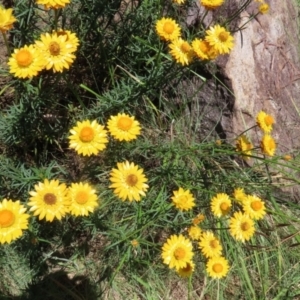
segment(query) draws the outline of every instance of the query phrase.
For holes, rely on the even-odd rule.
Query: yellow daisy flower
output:
[[[0,31],[4,33],[9,30],[13,27],[13,23],[17,21],[17,20],[13,15],[13,9],[10,9],[12,8],[7,9],[0,7]]]
[[[108,130],[113,137],[120,141],[130,141],[136,139],[139,134],[141,129],[140,124],[133,116],[130,116],[124,113],[120,113],[116,116],[111,116],[109,120],[108,121],[107,126]]]
[[[273,117],[270,115],[269,115],[263,111],[260,111],[257,115],[256,120],[257,124],[264,132],[265,133],[269,133],[271,132],[273,128],[272,126],[275,122]]]
[[[64,216],[68,210],[70,203],[70,201],[67,196],[67,189],[65,184],[60,184],[58,180],[49,180],[45,179],[43,183],[39,182],[35,187],[35,190],[29,192],[30,196],[30,200],[28,204],[31,208],[29,210],[33,212],[34,216],[39,216],[39,220],[46,219],[46,221],[52,222],[56,217],[59,221]]]
[[[259,5],[259,11],[261,14],[265,14],[268,13],[269,9],[269,5],[267,3],[263,3]]]
[[[208,258],[220,256],[222,252],[222,246],[219,240],[212,232],[208,231],[204,232],[203,232],[198,245],[203,255]]]
[[[264,154],[270,156],[274,156],[276,149],[276,144],[274,139],[270,135],[266,134],[263,138],[261,142],[261,149],[263,153]]]
[[[87,183],[84,184],[80,182],[81,183],[73,183],[70,185],[72,186],[68,188],[68,196],[71,202],[70,204],[69,211],[72,215],[79,216],[88,216],[90,212],[93,212],[95,208],[99,205],[98,202],[98,198],[96,194],[96,191]]]
[[[241,135],[236,141],[236,151],[242,152],[244,157],[247,159],[251,158],[247,156],[251,156],[252,154],[253,145],[245,135]]]
[[[186,266],[178,269],[176,271],[181,277],[186,278],[190,277],[194,271],[195,265],[192,261],[188,262],[187,262]]]
[[[186,210],[190,210],[191,208],[195,206],[195,199],[189,190],[185,190],[181,188],[178,189],[180,190],[174,191],[173,192],[174,196],[171,197],[173,203],[176,208],[182,211]]]
[[[225,54],[230,52],[232,49],[234,45],[234,39],[230,32],[225,29],[226,28],[219,26],[221,25],[216,25],[207,30],[205,40],[221,54]]]
[[[209,259],[206,266],[206,270],[210,277],[219,279],[226,276],[229,270],[229,265],[227,260],[223,257],[214,257]]]
[[[197,226],[190,226],[188,229],[188,233],[189,237],[193,240],[199,240],[201,236],[202,232],[202,230]]]
[[[197,57],[201,60],[211,60],[215,59],[218,55],[218,53],[215,49],[215,48],[210,45],[207,41],[200,39],[197,38],[192,41],[192,47]]]
[[[185,65],[189,65],[192,61],[194,56],[194,52],[192,48],[189,43],[181,38],[177,38],[179,39],[172,40],[170,44],[169,43],[170,53],[177,63],[178,63],[184,66]]]
[[[194,254],[193,252],[192,245],[191,241],[183,236],[184,235],[172,235],[166,242],[163,246],[162,249],[162,258],[164,263],[168,265],[170,269],[174,268],[178,270],[187,266],[187,263],[190,263]]]
[[[117,164],[117,169],[113,169],[110,174],[110,180],[112,183],[109,187],[114,189],[114,194],[116,194],[122,201],[126,201],[128,199],[131,203],[133,200],[140,201],[142,196],[146,196],[146,192],[149,187],[146,183],[148,180],[143,173],[143,169],[139,169],[134,163],[130,163],[126,160],[125,162]]]
[[[160,38],[166,41],[170,41],[176,39],[180,37],[180,33],[181,29],[180,27],[176,22],[176,21],[170,18],[162,18],[156,22],[156,31]]]
[[[42,5],[44,5],[46,9],[58,9],[63,8],[68,4],[70,3],[70,0],[36,0],[36,3]]]
[[[251,218],[255,220],[257,220],[261,219],[265,216],[266,212],[265,209],[265,205],[263,201],[258,197],[254,195],[248,195],[244,201],[243,202],[243,209],[245,213],[246,214]]]
[[[133,248],[134,247],[135,248],[139,246],[139,244],[138,240],[135,239],[130,242]]]
[[[26,208],[20,204],[20,201],[15,201],[4,199],[0,203],[0,244],[9,243],[23,235],[23,230],[28,228],[28,220],[30,216],[26,212]]]
[[[235,212],[233,216],[233,217],[230,218],[229,225],[229,231],[232,236],[237,240],[243,242],[247,241],[254,235],[255,231],[254,222],[248,215],[241,212]]]
[[[232,205],[231,200],[230,200],[228,195],[224,193],[218,193],[216,196],[211,199],[211,210],[213,214],[217,217],[220,217],[224,216],[228,214],[230,210]]]
[[[203,6],[207,9],[215,9],[221,6],[224,2],[224,0],[200,0],[202,6]]]
[[[52,32],[57,34],[57,36],[66,36],[66,42],[65,40],[66,46],[70,52],[75,52],[77,49],[79,45],[79,40],[76,35],[76,34],[68,30],[63,30],[61,29],[55,32],[55,31]]]
[[[38,47],[44,56],[46,60],[45,68],[48,70],[52,69],[54,73],[55,72],[63,72],[64,69],[69,69],[71,65],[76,57],[73,53],[74,51],[74,47],[71,42],[67,42],[68,35],[58,35],[56,32],[52,34],[46,33],[41,35],[41,41],[36,41],[36,47]]]
[[[91,122],[88,120],[81,122],[77,122],[77,126],[73,127],[70,131],[72,135],[67,138],[70,139],[69,146],[70,148],[75,149],[76,152],[85,156],[97,155],[101,151],[106,148],[106,145],[108,141],[107,136],[107,132],[102,125],[98,124],[96,120]]]
[[[36,75],[44,68],[45,64],[45,60],[43,56],[39,50],[34,47],[34,45],[28,45],[30,46],[25,46],[19,49],[15,49],[13,53],[8,62],[10,68],[9,72],[16,77],[21,78],[31,78]]]
[[[203,221],[205,220],[205,216],[202,214],[198,214],[192,221],[193,225],[197,225]]]
[[[243,202],[247,197],[246,193],[245,193],[243,188],[236,188],[235,190],[234,188],[233,196],[238,203],[240,204],[244,203]]]

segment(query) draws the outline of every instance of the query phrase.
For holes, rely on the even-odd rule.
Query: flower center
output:
[[[264,120],[267,126],[272,126],[270,125],[274,124],[274,120],[272,116],[268,115],[264,118]]]
[[[199,47],[200,49],[203,53],[207,53],[209,50],[208,43],[204,41],[202,41],[199,43]]]
[[[210,241],[210,245],[212,249],[213,248],[216,249],[219,245],[219,243],[217,239],[213,239],[215,240]]]
[[[223,267],[222,264],[218,263],[215,263],[212,268],[215,273],[221,273],[223,271]]]
[[[0,211],[0,228],[3,227],[9,227],[14,223],[15,217],[13,213],[9,210],[3,209],[5,210]]]
[[[182,47],[180,47],[182,52],[187,53],[189,52],[191,48],[189,44],[187,42],[183,42],[181,46]]]
[[[247,222],[243,222],[240,227],[241,227],[241,230],[244,231],[248,231],[250,228],[250,224]]]
[[[94,130],[90,127],[85,127],[83,128],[82,128],[80,132],[79,137],[82,142],[91,142],[94,138],[94,134],[95,136]]]
[[[173,23],[169,22],[166,22],[163,26],[164,33],[165,31],[168,35],[169,34],[173,33],[174,29],[174,27],[175,27]]]
[[[45,197],[43,198],[45,203],[48,205],[53,205],[55,204],[57,199],[55,195],[51,193],[47,193],[43,196]]]
[[[177,248],[174,252],[174,255],[177,260],[181,260],[185,257],[186,253],[186,251],[182,248],[181,247]]]
[[[57,42],[53,41],[49,44],[49,50],[51,54],[51,55],[56,56],[60,54],[60,46]]]
[[[133,121],[131,118],[127,117],[122,117],[118,120],[117,125],[117,127],[122,130],[124,131],[128,131],[131,128]]]
[[[228,32],[221,32],[219,35],[219,40],[222,42],[226,42],[228,38],[229,35]]]
[[[31,53],[27,50],[23,49],[24,50],[20,50],[16,55],[17,64],[21,67],[28,67],[32,62],[33,61],[33,57]]]
[[[126,179],[127,186],[128,184],[131,188],[132,187],[136,185],[138,181],[138,177],[134,174],[129,174]]]
[[[261,210],[263,205],[262,205],[261,201],[254,201],[252,202],[251,203],[251,208],[256,211],[257,211]]]
[[[80,191],[76,194],[75,201],[79,204],[85,204],[88,200],[88,194],[84,191]]]
[[[224,202],[222,204],[221,202],[220,209],[221,209],[223,213],[225,213],[229,210],[229,206],[228,203]]]

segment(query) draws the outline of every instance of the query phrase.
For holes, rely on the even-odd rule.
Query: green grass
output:
[[[58,179],[67,185],[81,181],[88,182],[96,189],[100,205],[88,218],[68,216],[61,221],[45,222],[32,217],[28,228],[20,239],[0,247],[0,299],[87,299],[279,299],[297,299],[300,295],[299,275],[300,207],[283,189],[298,186],[300,166],[298,149],[292,149],[295,157],[290,163],[283,160],[280,155],[269,158],[262,156],[259,147],[253,152],[250,166],[235,148],[234,141],[225,139],[219,123],[222,114],[228,111],[229,107],[213,102],[221,84],[228,94],[233,93],[225,86],[214,62],[195,62],[186,68],[176,64],[169,55],[166,43],[160,41],[155,32],[155,22],[165,14],[176,19],[183,26],[183,35],[191,40],[204,32],[203,26],[187,27],[184,20],[191,1],[179,7],[166,1],[142,1],[122,14],[119,22],[115,20],[121,1],[75,0],[60,13],[58,24],[76,33],[81,42],[75,63],[63,74],[44,71],[32,80],[21,80],[13,77],[0,90],[0,94],[13,86],[13,98],[9,98],[0,114],[0,198],[19,200],[26,206],[35,184],[46,179]],[[207,219],[200,225],[203,230],[212,230],[220,237],[224,254],[231,266],[228,275],[220,281],[211,279],[205,271],[206,260],[194,242],[195,273],[188,279],[183,279],[162,263],[161,248],[171,234],[187,234],[187,230],[197,213],[203,213]],[[96,120],[102,124],[119,112],[125,112],[135,116],[142,125],[142,133],[137,140],[125,144],[111,139],[106,149],[97,156],[81,157],[69,148],[68,139],[70,129],[80,120]],[[210,209],[210,199],[218,193],[227,193],[231,196],[234,189],[242,186],[247,193],[259,195],[267,205],[267,216],[256,224],[256,234],[250,241],[243,244],[234,240],[229,233],[227,218],[215,219]],[[16,48],[32,42],[43,32],[56,27],[52,11],[44,11],[32,1],[17,1],[14,11],[18,21],[11,33],[11,47]],[[119,161],[131,161],[143,168],[149,182],[149,190],[141,202],[123,202],[115,196],[109,186],[109,174]],[[186,212],[178,211],[171,203],[172,192],[179,187],[190,189],[196,200],[195,208]],[[0,74],[5,78],[10,74],[3,66]],[[140,243],[136,248],[131,245],[134,239]],[[225,24],[226,15],[217,17]]]

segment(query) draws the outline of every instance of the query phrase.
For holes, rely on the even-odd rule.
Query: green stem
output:
[[[54,12],[55,13],[54,26],[55,31],[57,31],[58,25],[59,11],[59,9],[55,9]]]
[[[2,34],[7,50],[8,56],[12,55],[11,54],[11,51],[9,46],[7,38],[6,33],[2,32]]]

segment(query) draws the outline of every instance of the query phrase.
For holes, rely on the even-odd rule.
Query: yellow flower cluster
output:
[[[273,125],[275,122],[274,118],[270,115],[263,111],[260,111],[256,117],[256,122],[258,127],[263,131],[264,135],[260,143],[261,152],[268,156],[274,156],[276,149],[276,144],[274,138],[269,134],[273,129]],[[249,159],[251,157],[254,147],[246,135],[243,134],[236,139],[236,151],[240,152],[245,159]]]
[[[188,65],[196,58],[203,60],[212,60],[216,58],[220,55],[229,53],[232,49],[234,45],[234,39],[230,32],[223,27],[219,25],[212,26],[207,30],[202,38],[195,38],[190,42],[181,37],[181,32],[182,30],[180,26],[174,19],[163,17],[156,22],[156,34],[164,41],[169,42],[169,52],[175,61],[183,66]],[[207,9],[215,9],[223,4],[224,0],[201,0],[201,4]],[[180,4],[182,3],[176,2]]]
[[[34,186],[34,190],[29,192],[30,198],[27,204],[29,207],[29,212],[33,212],[33,216],[38,216],[39,220],[45,219],[46,221],[51,222],[55,219],[61,220],[67,213],[69,213],[75,216],[87,216],[94,211],[99,204],[98,197],[95,190],[87,183],[72,183],[68,189],[65,184],[61,183],[57,180],[50,180],[45,179],[44,182],[40,182]],[[20,201],[16,201],[4,199],[0,203],[0,244],[9,243],[22,236],[24,230],[28,228],[28,220],[31,216],[26,213],[27,209],[24,205],[20,204]]]
[[[74,32],[59,30],[51,34],[47,33],[41,35],[40,40],[31,45],[26,45],[23,47],[15,50],[9,59],[8,64],[10,68],[9,72],[16,77],[25,79],[26,78],[31,78],[37,75],[43,70],[53,70],[53,72],[62,72],[66,69],[69,69],[76,57],[73,53],[76,51],[79,44],[79,41]]]
[[[144,196],[149,186],[147,184],[148,179],[146,177],[143,173],[143,169],[141,169],[133,163],[126,161],[117,164],[117,168],[112,169],[110,176],[111,183],[110,188],[114,189],[114,193],[123,201],[129,200],[130,202],[135,201],[140,201],[142,196]],[[86,156],[96,155],[101,151],[105,149],[108,142],[107,130],[95,120],[93,121],[86,120],[82,122],[77,122],[77,126],[73,127],[70,131],[71,135],[69,137],[70,142],[69,147],[76,150],[77,153]],[[136,139],[141,130],[140,123],[132,116],[120,112],[117,116],[111,116],[107,123],[108,130],[112,137],[120,141],[130,141]]]

